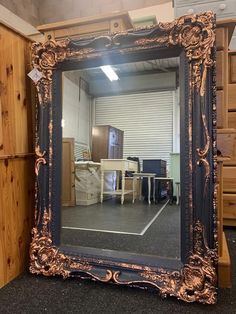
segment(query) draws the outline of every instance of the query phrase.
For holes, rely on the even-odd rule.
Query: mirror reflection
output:
[[[152,60],[63,72],[62,79],[62,172],[61,195],[61,241],[63,245],[78,246],[131,253],[132,254],[169,257],[180,259],[180,115],[179,92],[179,57],[166,59]]]

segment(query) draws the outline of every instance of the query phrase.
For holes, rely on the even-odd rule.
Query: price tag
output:
[[[27,74],[36,84],[43,76],[42,72],[41,72],[35,68]]]

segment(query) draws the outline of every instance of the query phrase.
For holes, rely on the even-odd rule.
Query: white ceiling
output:
[[[168,72],[177,70],[179,65],[179,59],[180,58],[176,57],[175,58],[161,59],[151,60],[138,62],[121,64],[117,65],[113,65],[112,68],[114,69],[118,76],[136,75],[137,74],[141,75],[142,74],[149,74],[161,72]],[[98,66],[97,68],[93,68],[87,69],[83,72],[86,72],[86,76],[89,76],[90,79],[93,80],[104,78],[104,75],[102,71]]]

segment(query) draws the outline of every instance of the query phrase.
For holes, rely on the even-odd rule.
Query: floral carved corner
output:
[[[77,60],[85,58],[85,56],[93,52],[94,52],[94,48],[87,48],[75,49],[72,47],[70,45],[71,40],[67,39],[62,41],[57,41],[51,40],[44,43],[32,43],[32,66],[36,69],[42,73],[42,77],[39,81],[35,83],[38,94],[39,104],[47,104],[51,102],[52,98],[52,77],[53,71],[60,62],[61,64],[64,60],[72,58],[76,58]]]
[[[195,240],[194,251],[189,257],[188,262],[180,271],[168,272],[151,272],[149,271],[141,273],[141,276],[147,280],[150,280],[154,285],[158,287],[162,296],[166,297],[167,295],[174,296],[186,302],[196,302],[211,304],[216,303],[216,291],[217,277],[215,265],[217,261],[217,254],[216,250],[211,250],[206,246],[205,242],[204,229],[201,223],[197,221],[194,227]]]
[[[134,44],[141,49],[143,48],[158,47],[165,47],[178,46],[183,48],[191,66],[192,75],[191,80],[194,87],[195,85],[201,97],[205,95],[206,83],[207,69],[215,64],[212,57],[212,53],[215,42],[215,15],[211,10],[202,14],[186,15],[179,18],[170,23],[158,23],[157,25],[146,28],[146,32],[143,32],[141,35],[134,32],[126,34],[116,34],[114,41],[120,43],[120,47],[122,47],[122,41],[124,37],[130,37]]]
[[[202,97],[205,93],[205,85],[207,70],[213,63],[212,56],[212,48],[215,42],[215,35],[214,31],[215,25],[215,15],[211,11],[200,14],[188,15],[179,18],[170,23],[160,23],[145,30],[139,35],[136,30],[117,33],[106,36],[102,36],[85,40],[74,41],[70,39],[59,41],[50,40],[43,43],[34,43],[32,46],[32,63],[33,67],[39,70],[43,75],[42,79],[37,82],[36,85],[39,95],[39,103],[46,103],[51,101],[51,93],[52,73],[58,63],[62,63],[65,60],[73,59],[82,60],[87,58],[92,54],[99,57],[99,52],[110,49],[125,53],[151,46],[160,47],[179,46],[185,49],[187,58],[191,61],[193,74],[192,77],[193,83],[198,89]],[[129,50],[129,45],[135,46]]]
[[[47,276],[51,276],[60,275],[64,278],[70,277],[73,270],[88,271],[92,269],[92,267],[86,263],[79,263],[74,259],[60,252],[52,243],[52,236],[50,231],[51,215],[51,211],[45,208],[44,211],[41,223],[40,231],[38,226],[35,226],[32,231],[32,240],[30,248],[30,269],[31,273],[40,274]]]
[[[102,282],[110,282],[121,285],[137,286],[141,285],[154,286],[158,289],[161,297],[174,296],[186,302],[197,302],[211,304],[216,303],[216,288],[217,278],[215,264],[217,255],[215,250],[210,250],[205,243],[204,229],[201,223],[197,221],[194,227],[194,252],[190,256],[186,265],[179,271],[167,271],[160,269],[152,272],[151,268],[145,267],[143,271],[139,272],[139,276],[144,280],[131,281],[127,281],[120,279],[122,275],[122,271],[113,271],[107,268],[105,277],[93,274],[94,267],[86,261],[80,263],[74,258],[62,253],[52,243],[51,233],[49,229],[51,218],[51,214],[49,210],[45,209],[42,221],[42,227],[40,232],[37,227],[33,228],[33,237],[30,249],[30,272],[50,276],[60,275],[64,278],[73,276],[73,271],[86,274],[93,279]]]

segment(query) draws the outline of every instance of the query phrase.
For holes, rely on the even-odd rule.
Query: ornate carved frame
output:
[[[216,185],[216,111],[215,62],[215,16],[211,11],[202,14],[183,16],[170,23],[162,23],[148,28],[113,34],[109,36],[92,37],[75,41],[69,39],[59,42],[50,40],[44,43],[33,43],[33,66],[43,74],[42,78],[36,83],[37,101],[36,160],[35,164],[36,184],[35,223],[30,252],[30,272],[47,276],[61,275],[65,278],[74,276],[123,285],[143,287],[156,287],[162,296],[171,295],[188,302],[196,301],[211,304],[216,302],[217,229],[215,183]],[[74,252],[60,246],[60,191],[61,133],[60,121],[61,117],[61,98],[60,87],[62,70],[86,67],[90,64],[101,64],[109,59],[110,63],[116,61],[138,60],[151,57],[162,58],[170,55],[181,55],[180,75],[184,77],[182,86],[181,141],[181,187],[182,191],[181,216],[181,266],[157,257],[155,266],[148,263],[135,263],[114,258],[93,256],[79,252]]]

